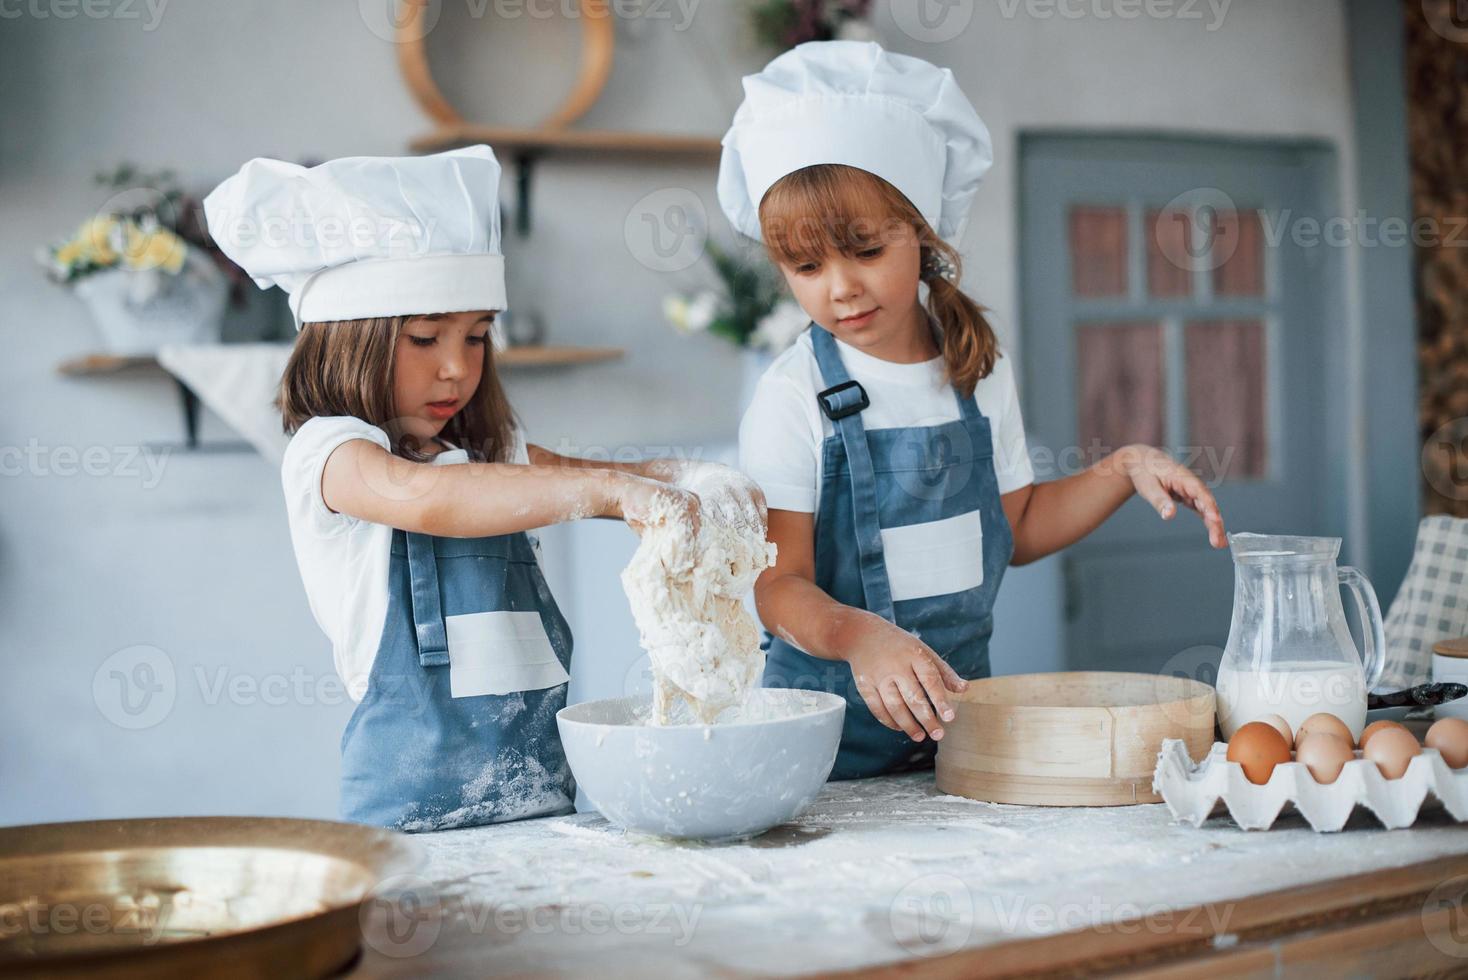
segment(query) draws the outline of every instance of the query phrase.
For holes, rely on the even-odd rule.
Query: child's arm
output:
[[[725,522],[730,525],[743,524],[763,532],[766,526],[767,510],[763,493],[756,484],[740,471],[724,465],[702,461],[661,458],[622,463],[561,456],[531,443],[527,448],[530,461],[538,465],[610,470],[671,484],[695,493],[705,506],[716,512],[721,512]]]
[[[811,513],[769,510],[769,537],[778,547],[777,563],[760,575],[754,590],[761,621],[774,634],[815,657],[849,664],[857,689],[877,720],[891,729],[904,731],[915,741],[943,738],[942,721],[954,717],[945,692],[961,692],[969,686],[943,659],[913,635],[873,613],[837,602],[814,583],[814,519]]]
[[[362,520],[444,537],[478,537],[512,533],[591,516],[615,516],[638,528],[646,524],[655,498],[672,495],[694,533],[698,527],[698,500],[693,494],[661,482],[612,469],[494,463],[472,463],[438,466],[406,460],[365,439],[352,439],[332,451],[322,474],[322,497],[329,508]]]
[[[1158,448],[1137,444],[1123,447],[1082,472],[1059,480],[1033,484],[1002,496],[1002,503],[1013,532],[1015,544],[1011,565],[1023,565],[1053,553],[1087,536],[1136,492],[1146,499],[1166,521],[1177,512],[1172,500],[1179,499],[1203,519],[1212,546],[1219,549],[1228,545],[1223,521],[1215,498],[1198,476]]]

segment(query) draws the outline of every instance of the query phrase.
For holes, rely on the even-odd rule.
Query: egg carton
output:
[[[1267,784],[1257,785],[1247,780],[1239,763],[1227,761],[1227,744],[1217,741],[1201,764],[1193,764],[1182,739],[1163,739],[1154,773],[1153,791],[1160,794],[1175,819],[1197,827],[1213,814],[1221,800],[1239,827],[1248,830],[1269,829],[1287,805],[1293,805],[1316,832],[1333,832],[1342,829],[1357,804],[1368,808],[1388,830],[1412,825],[1430,794],[1458,821],[1468,821],[1468,769],[1451,770],[1436,749],[1424,748],[1419,756],[1412,758],[1405,774],[1397,780],[1385,780],[1374,762],[1362,758],[1359,750],[1332,784],[1318,785],[1305,766],[1297,762],[1277,764]]]

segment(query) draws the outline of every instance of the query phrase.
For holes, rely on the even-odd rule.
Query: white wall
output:
[[[54,364],[94,346],[93,330],[75,298],[43,281],[29,258],[35,246],[63,235],[103,200],[89,174],[122,160],[178,168],[193,186],[208,187],[255,154],[294,158],[399,153],[426,125],[399,82],[392,47],[365,26],[379,0],[329,4],[217,2],[166,5],[156,22],[145,3],[127,6],[138,18],[59,18],[64,6],[0,8],[0,83],[6,96],[0,148],[0,315],[9,355],[0,359],[0,447],[40,449],[0,484],[0,707],[0,823],[157,813],[260,813],[328,815],[334,812],[337,740],[348,706],[315,703],[312,687],[331,682],[329,650],[310,618],[294,569],[274,472],[250,455],[172,455],[158,483],[131,475],[64,476],[65,448],[104,447],[117,471],[140,441],[175,439],[179,422],[173,389],[150,373],[82,381],[58,379]],[[1001,336],[1022,364],[1023,340],[1017,307],[1016,135],[1029,128],[1133,129],[1323,137],[1341,146],[1343,186],[1351,187],[1343,30],[1337,5],[1235,0],[1217,31],[1191,19],[1065,19],[1004,0],[973,5],[973,22],[950,41],[930,45],[903,34],[880,3],[879,27],[891,47],[951,66],[993,130],[998,164],[980,195],[965,243],[970,291],[996,311]],[[508,241],[512,303],[541,310],[556,342],[626,346],[623,363],[571,372],[511,376],[509,390],[533,438],[553,447],[714,447],[733,437],[739,358],[713,340],[674,338],[657,312],[663,292],[695,283],[692,273],[659,275],[640,264],[622,234],[628,210],[647,193],[674,186],[695,191],[727,240],[713,193],[712,165],[552,160],[537,171],[534,238]],[[762,64],[733,2],[702,0],[687,32],[653,20],[623,34],[612,84],[585,126],[720,134],[740,97],[737,76]],[[447,91],[471,113],[509,123],[531,122],[558,100],[575,35],[557,21],[468,22],[446,1],[445,25],[430,41]],[[1009,572],[993,651],[998,670],[1044,669],[1057,663],[1053,561]],[[158,649],[175,676],[173,707],[157,724],[137,732],[117,726],[119,688],[102,665],[115,653],[142,644]],[[621,596],[617,582],[583,585],[586,570],[616,564],[567,549],[564,535],[547,535],[556,585],[570,588],[583,655]],[[619,688],[635,650],[601,636],[610,648],[578,689]],[[285,703],[271,704],[249,685],[285,682]],[[617,540],[598,527],[582,547],[612,550]],[[233,677],[244,686],[232,696],[214,686]]]

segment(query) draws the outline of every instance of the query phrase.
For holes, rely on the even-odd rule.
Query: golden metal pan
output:
[[[342,969],[357,955],[363,936],[358,914],[364,902],[404,884],[424,884],[409,876],[422,865],[421,850],[403,835],[371,827],[323,821],[275,818],[203,817],[93,821],[0,828],[0,976],[176,977],[323,976]]]

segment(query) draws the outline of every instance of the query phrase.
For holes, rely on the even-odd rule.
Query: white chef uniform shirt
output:
[[[382,429],[352,416],[312,418],[300,427],[287,446],[282,463],[282,479],[293,546],[312,614],[331,642],[336,670],[354,702],[362,699],[384,627],[388,603],[388,578],[393,528],[329,510],[320,488],[325,465],[332,452],[348,440],[364,439],[391,451],[390,438]],[[435,465],[452,465],[469,461],[463,449],[441,451],[431,462]],[[515,427],[511,462],[528,464],[528,453],[523,434]],[[539,560],[538,540],[530,537]]]

